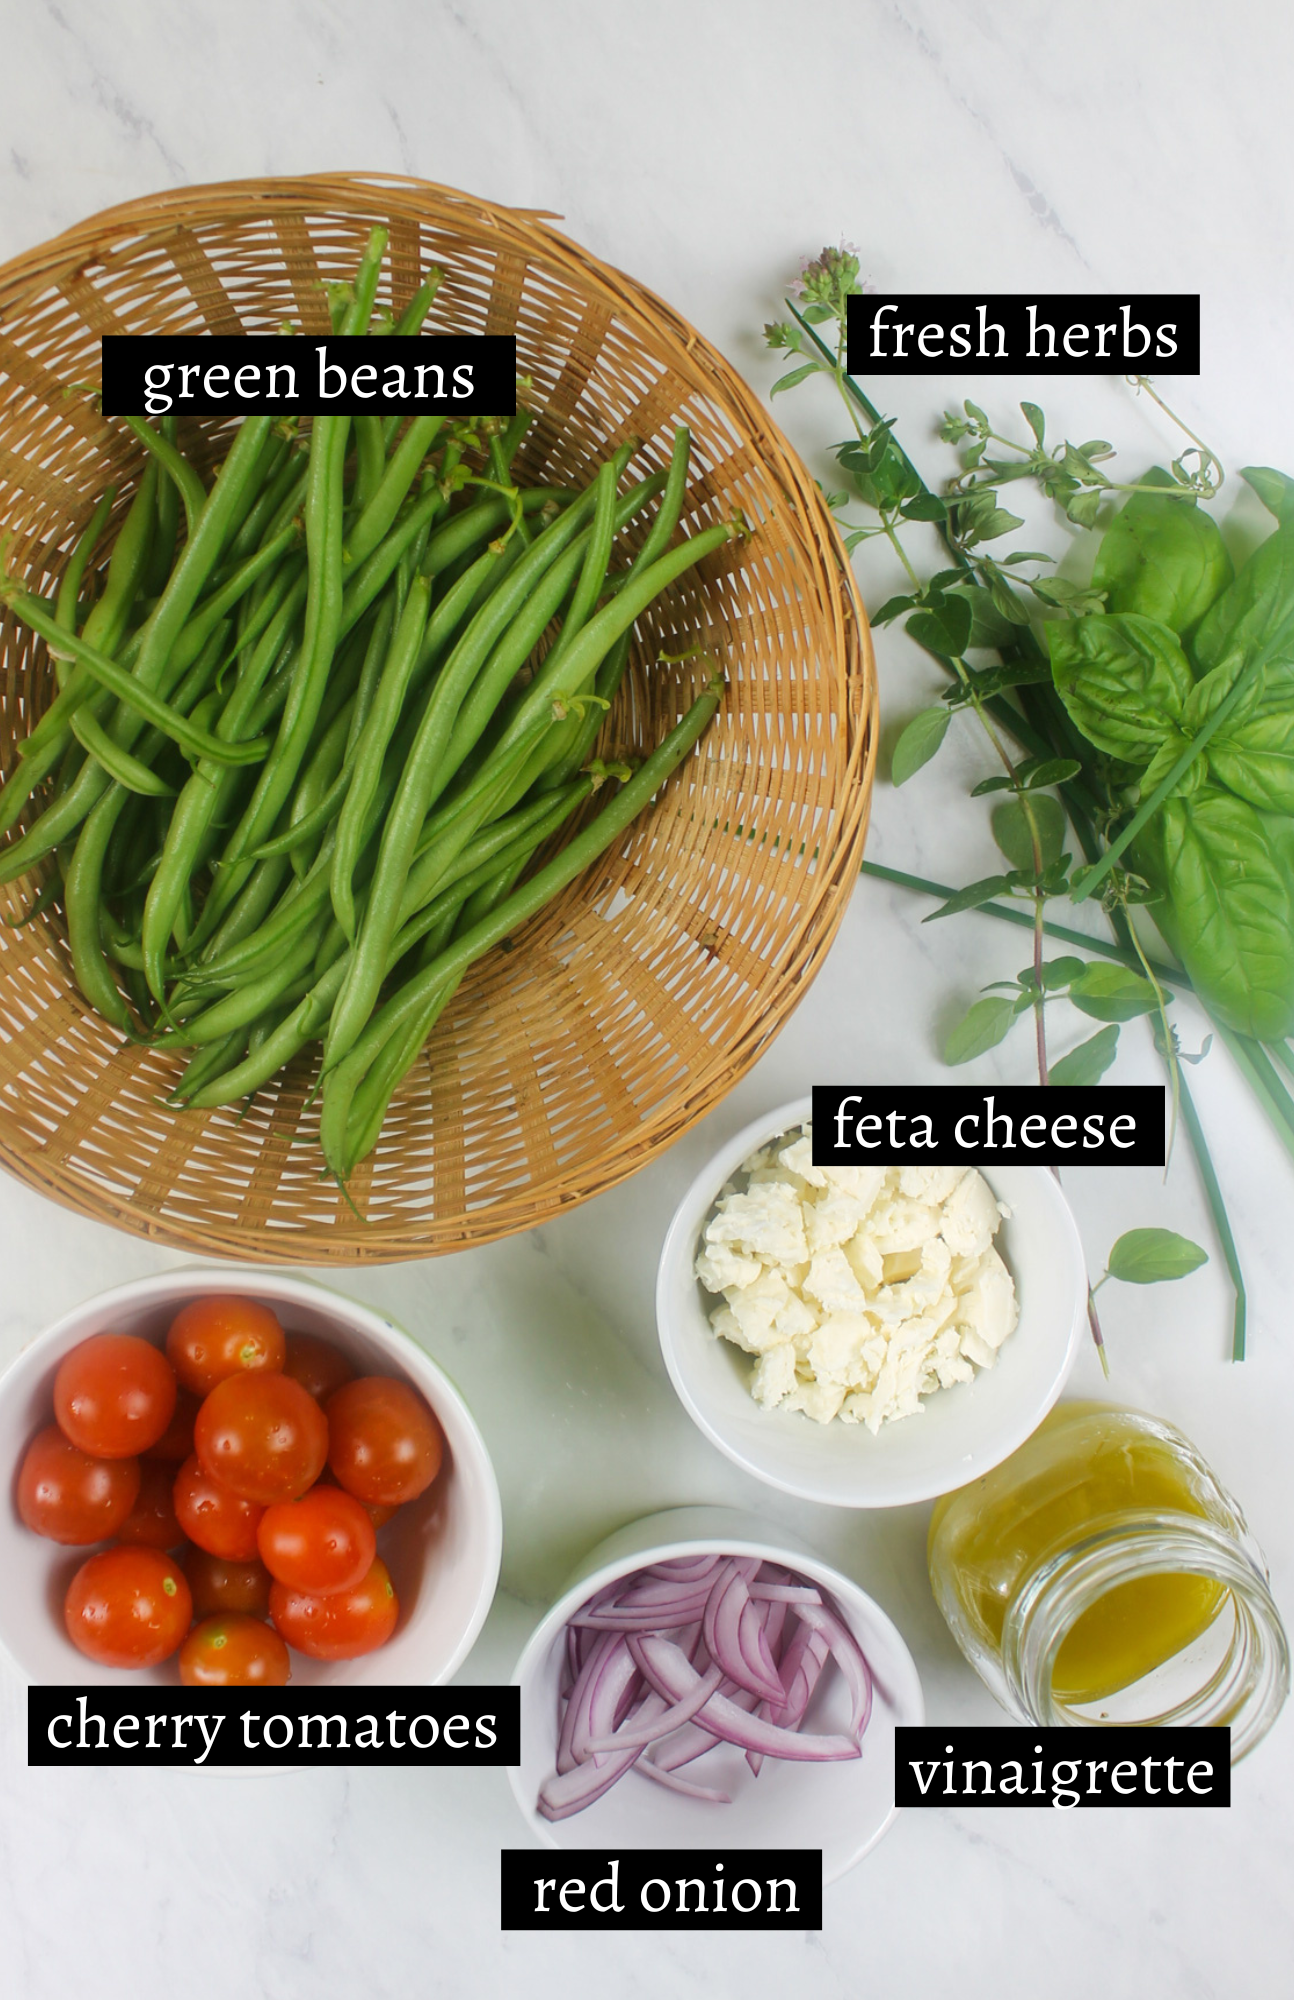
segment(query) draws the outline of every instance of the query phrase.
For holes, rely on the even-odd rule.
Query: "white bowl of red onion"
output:
[[[520,1690],[522,1761],[508,1773],[517,1802],[536,1836],[549,1847],[608,1849],[725,1847],[820,1850],[827,1884],[847,1872],[881,1839],[894,1817],[894,1730],[923,1721],[923,1697],[912,1656],[889,1618],[850,1578],[821,1561],[790,1532],[735,1509],[688,1506],[650,1515],[623,1528],[594,1548],[530,1638],[513,1677]]]

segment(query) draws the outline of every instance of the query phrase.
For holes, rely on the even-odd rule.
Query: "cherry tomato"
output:
[[[286,1336],[286,1358],[283,1364],[283,1372],[296,1381],[321,1404],[338,1388],[353,1378],[355,1371],[341,1350],[329,1342],[312,1334],[291,1333]]]
[[[177,1387],[174,1371],[161,1351],[139,1336],[108,1333],[88,1338],[65,1356],[56,1373],[54,1387],[55,1416],[66,1437],[81,1449],[99,1458],[131,1458],[156,1443],[168,1429],[175,1407]]]
[[[174,1469],[163,1462],[144,1460],[140,1464],[141,1479],[137,1498],[130,1512],[115,1532],[121,1543],[147,1546],[163,1550],[175,1549],[185,1538],[176,1514],[173,1495]]]
[[[376,1558],[376,1533],[363,1505],[337,1486],[316,1485],[298,1500],[267,1507],[258,1529],[258,1544],[264,1564],[276,1580],[311,1594],[326,1595],[352,1590],[362,1583]]]
[[[285,1362],[285,1339],[280,1323],[272,1311],[253,1300],[238,1296],[213,1296],[193,1300],[180,1310],[167,1333],[166,1352],[182,1385],[204,1398],[219,1382],[242,1371],[279,1371]]]
[[[101,1665],[117,1667],[145,1667],[155,1665],[175,1652],[191,1625],[192,1596],[182,1570],[172,1558],[152,1548],[116,1546],[93,1556],[79,1568],[68,1590],[64,1616],[69,1637],[77,1649]]]
[[[305,1593],[277,1580],[271,1585],[270,1615],[278,1631],[289,1644],[310,1657],[323,1661],[339,1661],[364,1655],[387,1642],[398,1619],[398,1602],[386,1565],[378,1558],[360,1585],[350,1591],[327,1595]]]
[[[38,1534],[67,1545],[86,1545],[112,1538],[131,1512],[140,1488],[140,1464],[135,1458],[100,1459],[90,1456],[68,1441],[56,1424],[37,1433],[22,1460],[17,1487],[18,1512],[25,1525]]]
[[[443,1436],[436,1418],[422,1396],[398,1379],[372,1376],[357,1379],[335,1392],[328,1402],[329,1463],[340,1486],[365,1503],[394,1506],[415,1498],[434,1481],[442,1460]]]
[[[173,1497],[177,1517],[184,1534],[200,1549],[231,1562],[244,1563],[257,1558],[257,1529],[264,1508],[235,1494],[208,1474],[195,1456],[187,1460],[174,1479]]]
[[[381,1528],[399,1511],[396,1505],[384,1505],[361,1501],[360,1503],[376,1531]],[[326,1466],[320,1477],[318,1484],[337,1486],[338,1482],[331,1468]]]
[[[203,1403],[195,1425],[195,1450],[203,1469],[242,1498],[264,1505],[297,1498],[315,1482],[328,1457],[328,1422],[316,1401],[296,1382],[280,1373],[243,1372],[220,1381]]]
[[[146,1458],[162,1461],[175,1466],[193,1454],[193,1429],[200,1403],[198,1398],[185,1388],[180,1387],[171,1421],[162,1436],[141,1455]]]
[[[268,1614],[269,1594],[272,1579],[264,1564],[257,1560],[234,1562],[194,1546],[185,1553],[184,1566],[192,1593],[195,1618],[204,1619],[215,1613],[245,1613],[261,1619]]]
[[[237,1613],[225,1613],[207,1617],[190,1632],[181,1647],[178,1664],[181,1684],[191,1686],[283,1686],[290,1680],[290,1660],[287,1646],[274,1628],[255,1617]]]

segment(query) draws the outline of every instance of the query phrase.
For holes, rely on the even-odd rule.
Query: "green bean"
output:
[[[590,491],[550,525],[480,609],[446,661],[422,717],[383,834],[369,903],[343,990],[335,1006],[329,1027],[328,1050],[333,1061],[340,1059],[361,1030],[375,1002],[419,831],[444,779],[441,775],[446,750],[461,702],[479,671],[528,601],[532,590],[576,535],[595,502]]]
[[[76,630],[77,610],[82,585],[89,560],[101,536],[118,489],[110,485],[96,504],[89,521],[73,548],[59,586],[55,614],[57,621],[64,629]]]
[[[392,643],[370,715],[358,745],[350,788],[341,809],[332,859],[330,890],[333,911],[347,939],[355,941],[353,877],[372,800],[380,782],[385,754],[400,715],[408,685],[420,653],[430,600],[430,584],[420,576],[415,582]]]
[[[352,504],[361,510],[369,504],[382,479],[386,460],[381,418],[375,415],[360,414],[353,418],[357,449],[357,470],[352,493]]]
[[[6,928],[16,931],[25,928],[39,917],[59,896],[62,890],[62,876],[56,865],[34,899],[30,907],[21,918],[16,919],[5,915],[0,918]]]
[[[342,633],[350,632],[374,602],[395,571],[404,551],[414,544],[424,527],[439,517],[445,510],[447,503],[443,495],[434,487],[419,499],[383,542],[349,579],[344,590],[341,626]]]
[[[306,874],[314,858],[311,834],[301,830],[299,822],[309,819],[320,799],[330,794],[343,770],[355,699],[352,694],[324,732],[313,757],[307,765],[293,797],[289,817],[288,833],[295,835],[290,852],[291,864],[298,879]]]
[[[259,862],[220,924],[207,940],[199,940],[200,924],[189,941],[188,950],[192,954],[203,941],[207,952],[215,953],[234,950],[261,925],[274,907],[285,878],[290,872],[287,855],[276,855]],[[299,886],[294,878],[288,889],[289,894]]]
[[[164,469],[173,482],[184,505],[188,534],[192,536],[206,501],[207,493],[198,474],[172,442],[161,436],[143,417],[126,416],[121,419]]]
[[[664,554],[680,518],[685,495],[690,452],[690,433],[686,427],[679,427],[674,434],[668,475],[660,506],[633,566],[636,570],[648,567]]]
[[[325,1021],[344,977],[346,958],[339,957],[252,1056],[215,1082],[194,1094],[189,1101],[194,1108],[211,1108],[230,1103],[257,1090],[317,1036]]]
[[[390,530],[432,443],[444,424],[444,417],[420,416],[414,418],[383,470],[379,484],[362,509],[347,538],[345,560],[352,564],[359,564],[376,549]]]
[[[205,1084],[241,1059],[250,1044],[246,1028],[235,1028],[225,1039],[201,1047],[192,1058],[170,1094],[170,1102],[183,1104]]]
[[[376,1013],[342,1059],[324,1070],[321,1138],[330,1166],[339,1173],[347,1168],[346,1137],[353,1094],[387,1042],[421,1016],[436,991],[537,912],[621,835],[694,745],[718,708],[722,688],[713,681],[645,763],[590,825],[581,830],[555,858],[447,948],[436,961],[415,976]],[[323,1121],[328,1121],[329,1142],[323,1140]]]
[[[118,653],[147,559],[152,526],[153,494],[157,479],[156,468],[150,465],[122,524],[109,564],[103,595],[87,617],[82,634],[83,641],[113,657]],[[66,679],[59,694],[19,750],[23,758],[39,753],[52,737],[65,745],[67,725],[72,715],[88,698],[103,699],[99,685],[84,667],[76,666]],[[58,655],[69,652],[68,645],[56,643],[51,653],[58,668]],[[63,625],[57,603],[54,620]],[[62,626],[70,637],[72,628]]]
[[[418,1058],[434,1028],[457,991],[463,978],[463,973],[445,982],[429,999],[420,1014],[383,1049],[358,1088],[347,1121],[343,1178],[347,1180],[356,1162],[375,1148],[392,1099]]]
[[[296,979],[312,968],[322,923],[317,917],[314,924],[272,970],[248,982],[184,1023],[179,1039],[188,1045],[201,1045],[225,1038],[237,1028],[248,1027],[283,995]]]
[[[632,631],[630,627],[611,647],[598,670],[593,687],[597,702],[584,717],[575,709],[561,725],[561,740],[545,769],[536,779],[541,792],[562,785],[582,769],[594,746],[627,668],[632,646]]]
[[[266,461],[261,477],[261,491],[228,546],[228,554],[235,563],[241,563],[286,523],[275,519],[284,502],[301,484],[302,472],[290,438],[272,436],[265,449]]]
[[[174,557],[180,505],[178,491],[168,475],[161,474],[157,482],[149,557],[142,582],[144,594],[155,597],[160,595],[170,573]],[[168,443],[175,444],[178,434],[178,416],[173,412],[161,418],[159,430]]]
[[[342,417],[318,417],[312,429],[306,511],[308,574],[304,632],[279,733],[251,800],[222,858],[222,871],[208,899],[204,920],[208,925],[226,909],[254,866],[246,857],[270,833],[289,794],[308,747],[328,682],[329,670],[340,633],[342,600],[341,560],[344,462],[349,419]]]
[[[81,992],[95,1010],[114,1025],[126,1031],[130,1026],[130,1016],[104,955],[101,922],[101,883],[105,857],[129,793],[116,785],[97,803],[81,830],[64,883],[64,908],[75,977]]]
[[[118,701],[195,755],[212,757],[219,762],[238,764],[260,762],[271,747],[263,738],[240,744],[224,744],[191,724],[147,685],[78,637],[61,632],[41,600],[11,589],[0,591],[24,622],[48,641],[65,646]]]
[[[130,792],[159,797],[174,797],[175,789],[114,741],[88,711],[83,708],[72,719],[71,730],[86,750],[119,786]]]
[[[393,331],[400,336],[414,335],[420,331],[445,275],[437,266],[431,266],[427,271],[420,286],[395,324]]]

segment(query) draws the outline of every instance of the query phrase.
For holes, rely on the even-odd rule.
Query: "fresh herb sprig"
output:
[[[1161,508],[1167,492],[1188,508],[1217,496],[1224,472],[1213,451],[1183,425],[1189,443],[1168,472],[1122,483],[1102,469],[1115,454],[1103,439],[1047,448],[1047,419],[1037,405],[1021,405],[1031,437],[1021,441],[994,430],[986,413],[970,402],[943,422],[945,440],[965,445],[962,472],[943,495],[932,493],[895,436],[895,420],[882,417],[844,367],[847,299],[861,287],[856,251],[828,249],[804,268],[788,319],[765,328],[768,344],[797,356],[796,365],[773,386],[777,394],[819,375],[829,375],[849,415],[853,434],[834,450],[848,490],[828,494],[850,551],[883,536],[907,574],[910,588],[879,607],[874,625],[905,616],[908,631],[951,675],[944,702],[912,719],[895,746],[892,776],[904,783],[938,752],[956,709],[971,708],[1003,769],[974,787],[976,794],[1008,793],[993,810],[993,832],[1011,868],[945,896],[937,917],[972,908],[1031,925],[1034,957],[1003,998],[979,1000],[949,1038],[948,1060],[968,1060],[1004,1038],[1021,1014],[1033,1015],[1040,1082],[1096,1082],[1114,1059],[1120,1021],[1149,1014],[1172,1083],[1174,1123],[1182,1113],[1235,1289],[1233,1356],[1243,1356],[1247,1299],[1226,1208],[1199,1121],[1180,1072],[1182,1056],[1163,976],[1189,986],[1185,971],[1152,962],[1128,917],[1131,906],[1160,898],[1161,891],[1119,859],[1194,760],[1182,752],[1136,825],[1137,776],[1080,731],[1057,693],[1051,664],[1020,592],[1027,591],[1044,613],[1073,622],[1100,613],[1108,595],[1099,576],[1088,586],[1062,578],[1048,553],[1021,549],[999,559],[984,548],[1025,524],[1001,502],[1001,486],[1027,478],[1079,528],[1093,526],[1108,495],[1145,495]],[[1061,895],[1081,900],[1099,885],[1122,968],[1043,958],[1047,905]],[[1271,1052],[1217,1023],[1286,1144],[1294,1151],[1294,1103],[1277,1066],[1294,1073],[1288,1045],[1278,1039]],[[1061,996],[1105,1025],[1058,1064],[1047,1059],[1045,1009]],[[952,563],[923,580],[903,541],[905,528],[920,521],[937,527]],[[1245,474],[1275,513],[1288,506],[1292,487],[1281,474]],[[996,665],[973,666],[965,655],[985,647],[997,652]],[[1071,830],[1088,867],[1078,870],[1064,844]],[[875,519],[850,520],[844,509],[861,501]],[[1021,897],[1032,905],[1031,919],[1006,904]],[[1167,410],[1146,378],[1133,379]],[[1082,939],[1085,949],[1106,952],[1100,941]],[[1005,737],[1026,753],[1014,760]]]

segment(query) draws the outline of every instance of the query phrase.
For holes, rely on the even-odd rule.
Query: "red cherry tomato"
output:
[[[286,1344],[281,1326],[273,1312],[256,1301],[238,1296],[212,1296],[193,1300],[180,1310],[167,1333],[166,1352],[182,1384],[202,1398],[220,1382],[242,1371],[277,1371],[283,1368]]]
[[[195,1456],[186,1461],[175,1478],[173,1493],[176,1515],[184,1534],[200,1549],[228,1561],[244,1563],[257,1558],[257,1531],[263,1507],[238,1496],[208,1474]]]
[[[189,1686],[283,1686],[290,1680],[290,1660],[286,1644],[274,1628],[254,1617],[234,1612],[207,1617],[190,1632],[181,1647],[178,1664],[181,1684]]]
[[[272,1579],[264,1564],[257,1560],[234,1562],[194,1546],[184,1554],[184,1566],[192,1593],[195,1618],[204,1619],[216,1613],[244,1613],[261,1619],[268,1614],[269,1594]]]
[[[200,1403],[198,1398],[185,1388],[180,1387],[171,1421],[162,1436],[142,1454],[144,1458],[158,1460],[174,1466],[180,1464],[193,1453],[193,1429]]]
[[[287,1643],[312,1658],[324,1661],[339,1661],[361,1656],[387,1643],[398,1619],[398,1601],[385,1564],[378,1558],[358,1588],[329,1595],[309,1594],[275,1580],[270,1591],[270,1613],[276,1628]]]
[[[170,1557],[152,1548],[117,1546],[90,1557],[75,1574],[65,1600],[65,1621],[69,1637],[78,1650],[101,1665],[117,1667],[148,1667],[168,1658],[179,1647],[191,1622],[192,1602],[188,1585],[180,1566]]]
[[[174,1477],[173,1467],[158,1461],[143,1460],[140,1465],[141,1477],[139,1492],[133,1507],[116,1532],[117,1538],[122,1543],[147,1546],[163,1550],[175,1549],[185,1538],[176,1514],[173,1495]]]
[[[344,1354],[333,1344],[315,1335],[303,1333],[289,1333],[286,1337],[286,1356],[282,1371],[296,1381],[321,1404],[339,1387],[354,1378],[355,1371]]]
[[[329,1463],[339,1485],[363,1502],[394,1507],[420,1495],[436,1477],[443,1455],[443,1434],[431,1409],[417,1392],[397,1378],[362,1377],[337,1390],[328,1402]]]
[[[276,1580],[311,1594],[327,1595],[355,1589],[367,1575],[376,1557],[376,1533],[362,1504],[336,1486],[316,1485],[298,1500],[267,1507],[258,1529],[258,1544],[263,1562]]]
[[[361,1501],[360,1503],[376,1531],[382,1528],[399,1510],[396,1505],[383,1505]],[[320,1477],[318,1484],[336,1486],[338,1482],[330,1466],[326,1466]]]
[[[174,1412],[177,1387],[174,1371],[161,1351],[136,1335],[100,1334],[81,1343],[64,1357],[54,1379],[54,1408],[59,1427],[74,1445],[98,1458],[132,1457],[156,1443],[167,1430]]]
[[[140,1464],[135,1458],[100,1459],[90,1456],[68,1441],[56,1424],[37,1433],[22,1460],[17,1487],[18,1512],[26,1526],[41,1535],[67,1545],[86,1545],[112,1538],[130,1514],[140,1489]]]
[[[195,1450],[203,1469],[242,1498],[264,1505],[297,1498],[315,1482],[328,1457],[328,1422],[316,1401],[296,1382],[282,1374],[243,1372],[220,1381],[203,1403],[195,1425]]]

